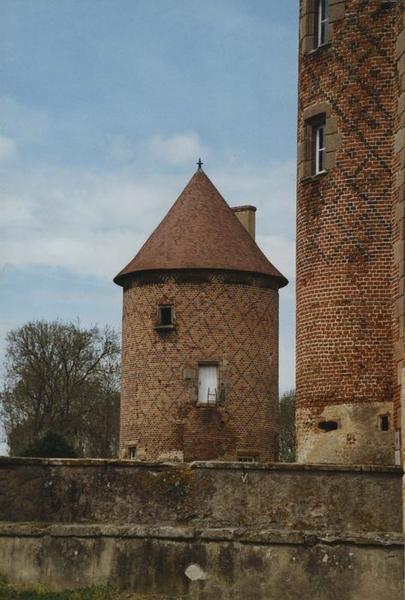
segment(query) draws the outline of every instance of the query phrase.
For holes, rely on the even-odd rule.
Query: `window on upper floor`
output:
[[[157,323],[156,327],[162,329],[166,328],[168,329],[173,328],[174,324],[174,307],[171,305],[159,305],[157,309]]]
[[[317,4],[315,14],[315,47],[319,47],[327,43],[329,38],[329,25],[328,6],[329,0],[316,0]]]
[[[341,145],[341,134],[339,131],[339,123],[337,117],[332,114],[329,103],[325,102],[320,102],[309,106],[302,111],[303,125],[300,129],[300,138],[298,146],[298,175],[299,181],[311,180],[314,178],[322,177],[328,172],[332,170],[336,167],[337,159],[337,155]]]
[[[313,151],[313,170],[314,174],[319,174],[325,172],[326,145],[326,130],[325,119],[313,125],[313,142],[314,146]]]
[[[303,157],[305,162],[305,176],[315,176],[326,172],[326,154],[327,150],[326,143],[326,117],[325,113],[320,113],[315,116],[305,121],[304,136],[303,135],[304,141],[305,153]]]

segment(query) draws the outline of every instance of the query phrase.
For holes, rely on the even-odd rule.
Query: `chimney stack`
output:
[[[255,241],[255,219],[256,207],[249,205],[233,207],[232,206],[232,210],[241,223]]]

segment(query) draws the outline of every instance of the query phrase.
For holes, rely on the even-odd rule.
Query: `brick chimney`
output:
[[[256,207],[249,205],[244,205],[242,206],[232,207],[232,210],[241,223],[255,241],[255,219]]]

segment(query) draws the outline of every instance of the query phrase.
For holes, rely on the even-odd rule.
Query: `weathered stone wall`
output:
[[[203,600],[361,600],[398,600],[402,599],[403,553],[401,494],[401,470],[393,468],[352,468],[324,466],[197,463],[174,465],[136,463],[128,461],[78,460],[0,459],[0,573],[15,583],[39,583],[57,589],[112,582],[141,592],[160,593],[164,597]]]
[[[20,528],[0,528],[0,570],[5,569],[9,580],[21,584],[39,582],[49,588],[60,589],[88,587],[89,583],[102,585],[108,582],[145,594],[145,600],[153,593],[166,600],[402,600],[403,552],[400,540],[384,540],[378,543],[360,539],[341,541],[335,538],[297,535],[289,536],[263,535],[259,538],[235,537],[232,532],[222,532],[218,535],[203,531],[199,537],[156,528],[152,531],[79,527],[75,529],[65,527],[43,528]]]
[[[297,255],[297,400],[298,454],[300,462],[326,462],[356,464],[394,464],[394,428],[399,428],[398,412],[394,425],[394,402],[397,398],[397,365],[394,355],[393,307],[398,297],[398,266],[393,274],[394,257],[393,208],[395,124],[398,120],[398,82],[396,48],[398,20],[403,3],[380,0],[330,0],[330,32],[328,43],[316,47],[314,35],[316,1],[301,0],[298,144]],[[325,120],[326,148],[325,171],[315,175],[312,166],[314,149],[308,136],[316,118]],[[337,429],[326,431],[319,426],[324,421],[334,422]],[[395,253],[399,256],[402,248],[396,244]],[[399,150],[400,138],[399,133],[396,144]]]
[[[137,457],[142,460],[237,460],[239,452],[264,462],[277,459],[278,379],[278,285],[272,278],[238,272],[195,270],[145,273],[133,276],[124,288],[122,370],[121,431],[120,437],[121,456],[126,459],[128,446],[136,447]],[[197,404],[198,364],[207,361],[218,363],[220,392],[216,405],[206,406]],[[155,330],[157,309],[159,304],[168,304],[174,307],[175,327],[168,331]]]

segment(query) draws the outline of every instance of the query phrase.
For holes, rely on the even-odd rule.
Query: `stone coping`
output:
[[[404,541],[404,535],[395,532],[383,533],[378,532],[364,533],[352,533],[342,534],[338,532],[322,532],[314,530],[296,530],[241,528],[210,528],[175,526],[115,525],[93,524],[76,524],[22,523],[0,522],[0,539],[6,537],[33,538],[51,537],[64,538],[117,538],[121,539],[142,538],[182,541],[233,542],[263,545],[302,545],[311,546],[317,544],[326,544],[330,545],[347,544],[373,546],[396,546],[403,547]]]
[[[164,470],[169,469],[180,469],[184,468],[195,469],[259,471],[281,471],[285,472],[294,471],[317,472],[321,471],[344,472],[383,473],[402,475],[404,470],[401,466],[379,465],[348,465],[321,463],[317,464],[282,463],[253,463],[206,461],[196,461],[188,463],[176,462],[144,462],[125,459],[100,459],[96,458],[86,459],[81,458],[77,459],[43,458],[16,457],[0,456],[0,467],[11,465],[17,466],[90,467],[97,467],[104,466]]]

